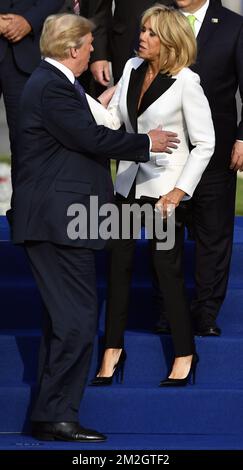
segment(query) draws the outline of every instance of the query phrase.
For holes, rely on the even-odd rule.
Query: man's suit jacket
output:
[[[29,22],[32,27],[31,33],[15,44],[11,44],[17,67],[22,71],[29,74],[33,71],[40,61],[40,52],[39,45],[40,35],[44,21],[48,15],[59,12],[64,0],[1,0],[0,5],[0,13],[4,14],[9,13],[21,15]],[[9,43],[3,36],[0,36],[0,62],[3,60]]]
[[[14,178],[13,215],[13,242],[20,243],[29,240],[44,240],[60,244],[100,248],[104,246],[104,240],[70,240],[67,234],[67,228],[71,218],[66,214],[69,206],[75,203],[84,205],[87,210],[88,218],[97,216],[90,213],[90,195],[98,197],[98,207],[110,201],[112,185],[108,162],[109,158],[127,159],[128,154],[135,161],[147,161],[149,157],[149,140],[147,135],[130,135],[123,132],[114,131],[101,126],[97,126],[86,101],[62,72],[55,67],[43,61],[33,73],[25,86],[21,100],[20,109],[18,151]]]
[[[94,51],[92,55],[91,62],[99,60],[111,60],[112,64],[115,81],[119,79],[122,74],[123,68],[126,62],[134,53],[134,49],[137,44],[138,28],[139,22],[142,12],[154,4],[157,0],[115,0],[115,6],[114,15],[112,15],[112,0],[97,0],[94,12],[95,23],[97,26],[94,37]],[[172,0],[161,0],[161,4],[173,4]]]
[[[198,55],[196,63],[192,68],[201,77],[201,84],[208,99],[211,108],[214,124],[216,136],[216,146],[214,155],[209,164],[207,170],[216,169],[220,168],[225,169],[229,168],[232,147],[236,138],[243,140],[243,123],[242,119],[237,129],[237,112],[235,95],[239,84],[242,101],[243,99],[243,18],[235,13],[223,7],[217,1],[211,2],[201,28],[197,39],[198,43]]]
[[[136,197],[147,196],[157,198],[161,195],[165,194],[177,186],[191,196],[200,179],[202,174],[206,167],[214,150],[214,132],[209,105],[201,87],[199,77],[189,69],[185,68],[175,76],[171,78],[162,74],[158,75],[142,99],[138,113],[137,109],[142,86],[147,69],[147,63],[139,58],[132,58],[127,63],[114,96],[106,112],[111,114],[115,127],[124,122],[127,131],[132,133],[136,132],[143,133],[162,124],[164,130],[172,130],[177,133],[180,140],[179,148],[174,150],[172,155],[165,153],[151,153],[152,158],[149,162],[138,165],[132,162],[120,162],[115,187],[118,193],[127,196],[136,176]],[[93,114],[98,120],[102,117],[91,104]],[[190,152],[188,146],[188,135],[195,148]]]

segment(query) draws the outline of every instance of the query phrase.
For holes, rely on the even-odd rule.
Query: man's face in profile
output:
[[[79,76],[86,70],[87,70],[91,52],[94,50],[92,44],[93,38],[92,33],[89,33],[84,36],[82,45],[78,50],[77,61],[77,65],[76,67],[77,71],[74,76]]]

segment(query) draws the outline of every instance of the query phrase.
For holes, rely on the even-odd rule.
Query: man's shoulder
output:
[[[241,27],[243,24],[243,16],[221,5],[219,5],[216,11],[218,11],[219,15],[223,21],[228,22],[228,23],[233,25],[236,27]]]
[[[48,90],[59,90],[64,89],[72,90],[73,86],[69,80],[65,78],[63,74],[57,72],[51,68],[46,67],[42,62],[34,71],[27,82],[26,87],[30,93],[32,89],[32,91],[42,95]]]

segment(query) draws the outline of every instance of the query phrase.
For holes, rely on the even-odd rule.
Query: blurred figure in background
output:
[[[13,164],[14,159],[16,140],[16,116],[20,97],[23,90],[24,86],[30,75],[40,62],[40,54],[39,43],[40,35],[44,21],[50,14],[58,12],[65,0],[1,0],[0,5],[0,98],[2,94],[3,96],[9,130],[10,143]]]
[[[94,33],[94,51],[91,57],[91,71],[95,80],[103,86],[107,86],[111,78],[109,63],[111,60],[113,77],[115,83],[119,80],[122,74],[126,61],[134,55],[134,49],[137,45],[138,41],[140,18],[143,12],[152,5],[156,3],[167,5],[172,5],[174,0],[161,0],[159,3],[154,0],[114,0],[114,16],[112,12],[113,0],[95,0],[94,18],[97,27]]]
[[[93,13],[95,8],[96,0],[65,0],[61,12],[69,13],[73,13],[84,17],[89,19],[93,17]],[[99,89],[96,89],[92,75],[88,68],[78,79],[87,92],[95,96],[99,95]]]
[[[239,87],[242,102],[243,93],[243,17],[223,7],[220,0],[176,0],[176,4],[187,17],[197,38],[198,48],[198,59],[191,69],[200,75],[202,86],[210,104],[216,135],[216,145],[214,154],[193,196],[192,212],[194,233],[196,244],[196,295],[191,307],[195,325],[195,332],[202,336],[218,336],[222,333],[215,321],[226,294],[232,249],[235,207],[236,175],[237,170],[243,170],[243,120],[237,125],[236,91]],[[163,318],[161,318],[156,331],[161,332],[165,331]]]

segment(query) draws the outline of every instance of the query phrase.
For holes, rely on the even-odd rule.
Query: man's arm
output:
[[[94,43],[93,41],[94,51],[91,57],[91,64],[90,69],[95,80],[106,87],[110,80],[109,61],[109,44],[108,31],[111,26],[112,16],[112,0],[97,0],[96,5],[93,12],[93,16],[96,27],[94,34]]]
[[[243,42],[243,25],[242,25],[238,40],[236,52],[236,62],[239,84],[239,88],[241,100],[241,120],[238,127],[237,138],[232,150],[231,159],[231,163],[230,168],[236,171],[243,171],[243,62],[242,58]]]
[[[82,102],[76,98],[72,85],[61,83],[57,80],[48,83],[48,84],[43,92],[42,99],[44,124],[47,131],[63,146],[72,151],[82,153],[88,157],[93,158],[105,157],[106,159],[112,158],[120,160],[128,160],[141,162],[145,162],[149,160],[149,149],[151,141],[151,150],[155,152],[162,152],[167,151],[171,153],[170,149],[177,148],[178,139],[176,134],[172,132],[165,132],[159,129],[154,129],[149,132],[149,139],[147,134],[132,134],[122,131],[117,131],[111,130],[101,125],[98,126],[92,119],[86,108],[86,103],[82,107]]]

